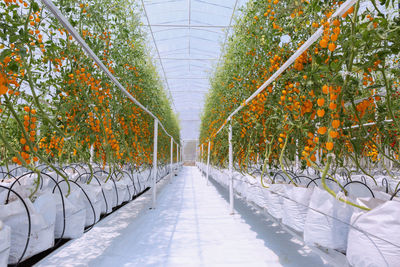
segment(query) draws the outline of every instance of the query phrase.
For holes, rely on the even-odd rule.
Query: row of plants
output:
[[[400,91],[400,23],[398,1],[389,0],[375,1],[358,1],[341,16],[331,17],[343,1],[306,1],[252,0],[243,8],[225,49],[222,61],[211,78],[211,90],[207,98],[201,124],[200,142],[203,146],[203,162],[206,162],[208,141],[211,141],[211,164],[227,167],[228,153],[228,126],[216,134],[231,112],[242,104],[244,108],[232,118],[233,142],[235,168],[243,172],[249,172],[255,166],[273,169],[286,169],[298,163],[301,169],[312,168],[320,172],[323,177],[334,177],[339,170],[349,175],[360,172],[368,177],[375,183],[374,173],[378,170],[385,171],[385,175],[397,179],[398,158],[400,154],[399,125]],[[271,84],[248,104],[244,106],[244,101],[256,90],[321,26],[324,34]]]
[[[18,164],[35,171],[38,164],[48,165],[61,175],[55,166],[61,166],[74,162],[84,163],[90,166],[92,162],[111,168],[120,168],[125,165],[136,167],[152,165],[154,119],[127,98],[85,53],[79,45],[52,14],[37,0],[2,0],[0,4],[0,118],[2,126],[0,130],[0,165]],[[53,2],[69,20],[92,50],[129,93],[150,110],[158,118],[175,141],[179,142],[179,126],[154,65],[146,50],[144,34],[141,30],[136,5],[133,1],[107,0],[81,1],[59,0]],[[161,164],[170,162],[170,138],[159,127],[158,146],[158,159]],[[174,157],[176,157],[176,146],[174,146]]]

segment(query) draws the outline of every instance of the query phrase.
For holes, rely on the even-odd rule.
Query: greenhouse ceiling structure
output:
[[[221,50],[227,41],[234,18],[243,4],[247,2],[246,0],[219,0],[215,1],[199,0],[140,0],[140,6],[142,10],[143,29],[148,33],[148,40],[160,74],[163,79],[165,89],[171,100],[173,109],[178,115],[181,127],[181,135],[183,140],[193,140],[198,139],[200,123],[200,119],[205,97],[209,88],[209,78],[215,68],[220,62]]]

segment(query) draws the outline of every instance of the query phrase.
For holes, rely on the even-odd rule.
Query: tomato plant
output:
[[[94,150],[94,161],[104,167],[108,166],[118,168],[124,165],[139,166],[152,163],[154,119],[129,100],[85,53],[81,47],[52,14],[43,7],[40,1],[32,0],[3,0],[0,4],[0,120],[3,127],[0,129],[1,159],[2,164],[15,163],[34,170],[38,163],[54,166],[74,162],[91,163],[90,149]],[[144,35],[139,26],[139,16],[135,10],[135,4],[130,1],[111,1],[107,0],[79,1],[60,0],[53,2],[69,20],[85,41],[108,69],[130,93],[157,116],[170,134],[179,142],[179,126],[150,57],[146,51]],[[159,129],[159,158],[161,164],[169,162],[170,138]]]
[[[322,37],[314,43],[281,75],[238,113],[232,119],[235,168],[247,171],[265,164],[272,168],[286,168],[295,166],[296,159],[300,160],[301,168],[310,167],[333,177],[338,170],[344,170],[349,173],[360,171],[373,178],[373,171],[379,168],[389,171],[388,163],[398,166],[399,146],[397,135],[399,130],[399,96],[400,19],[396,1],[363,1],[358,1],[341,16],[331,18],[342,2],[336,1],[304,1],[252,0],[244,8],[234,27],[234,31],[224,51],[223,61],[211,79],[212,89],[207,99],[202,121],[200,138],[206,152],[208,141],[212,142],[211,163],[226,166],[228,145],[227,128],[216,134],[231,112],[239,106],[288,60],[291,55],[321,26],[323,31]]]

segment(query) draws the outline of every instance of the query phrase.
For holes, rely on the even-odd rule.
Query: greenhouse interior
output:
[[[31,0],[0,0],[0,267],[11,266],[183,266],[277,266],[400,267],[400,0]]]

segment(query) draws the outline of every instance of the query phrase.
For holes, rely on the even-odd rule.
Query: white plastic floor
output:
[[[164,180],[165,187],[159,191],[156,210],[149,210],[150,200],[150,194],[146,194],[142,197],[130,203],[102,221],[82,237],[69,243],[40,262],[38,266],[188,266],[326,266],[319,256],[315,254],[307,247],[303,246],[301,242],[293,238],[279,227],[266,219],[263,215],[252,210],[241,201],[235,201],[236,211],[235,215],[229,215],[228,211],[227,192],[219,186],[212,183],[207,187],[205,179],[196,167],[184,167],[180,174],[172,179],[171,184]]]

